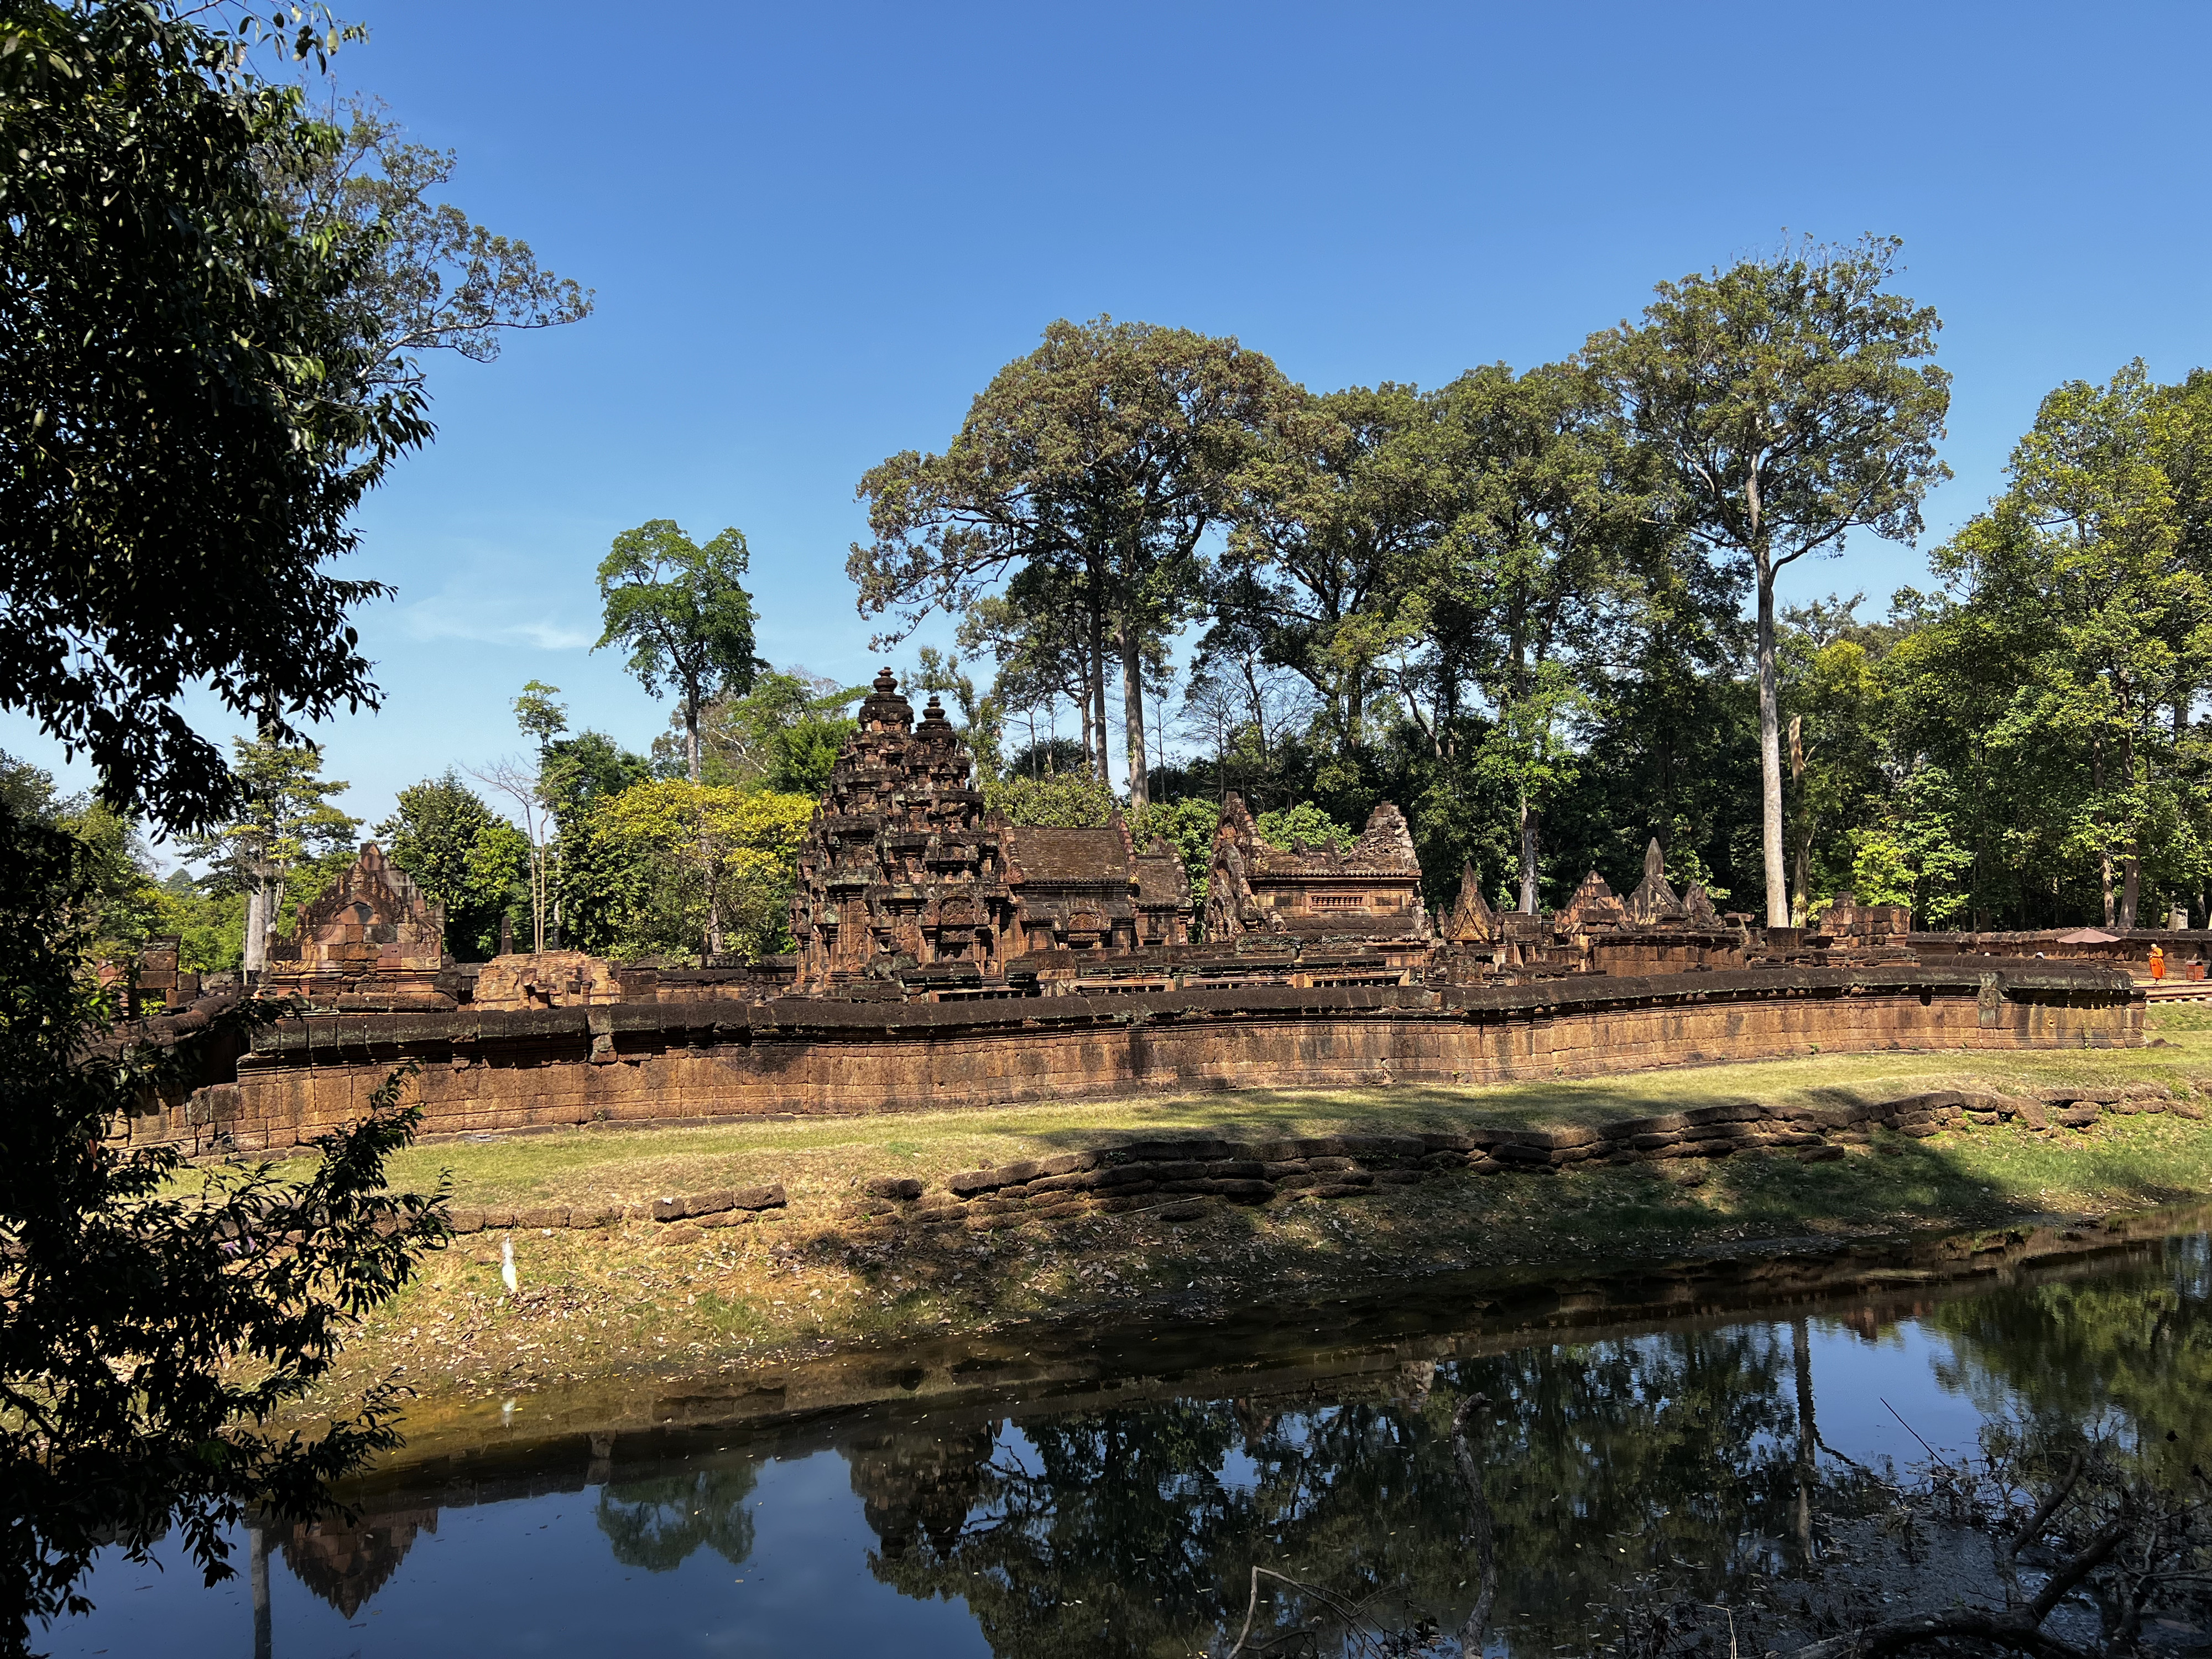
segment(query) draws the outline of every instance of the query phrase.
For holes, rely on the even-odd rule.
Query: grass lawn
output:
[[[1588,1121],[1733,1100],[1885,1100],[1929,1089],[2158,1079],[2183,1092],[2212,1093],[2212,1009],[2166,1006],[2150,1015],[2157,1047],[2130,1051],[1851,1054],[1489,1088],[1264,1092],[848,1119],[779,1118],[700,1129],[579,1132],[415,1147],[397,1160],[399,1183],[426,1188],[447,1176],[458,1204],[630,1202],[658,1194],[782,1182],[791,1200],[782,1215],[673,1244],[655,1224],[513,1236],[524,1289],[509,1298],[497,1282],[498,1237],[471,1235],[427,1263],[421,1280],[368,1322],[332,1383],[347,1389],[399,1366],[430,1407],[625,1374],[764,1373],[830,1350],[893,1350],[916,1339],[1065,1319],[1194,1317],[1271,1297],[1291,1304],[1454,1270],[1558,1261],[1569,1273],[1688,1252],[1747,1253],[1805,1242],[2212,1201],[2212,1123],[2167,1115],[2109,1118],[2089,1130],[2036,1135],[2016,1125],[1957,1129],[1923,1141],[1883,1133],[1838,1163],[1741,1157],[1698,1166],[1638,1165],[1437,1180],[1348,1200],[1217,1209],[1180,1226],[1142,1212],[983,1231],[918,1230],[891,1246],[855,1252],[840,1228],[860,1182],[891,1172],[936,1183],[952,1172],[1130,1137],[1187,1132],[1237,1136]]]

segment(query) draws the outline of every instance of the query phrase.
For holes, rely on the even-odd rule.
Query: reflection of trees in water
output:
[[[2032,1429],[2063,1435],[2110,1412],[2118,1412],[2144,1443],[2179,1474],[2212,1449],[2212,1242],[2203,1235],[2165,1242],[2156,1264],[2112,1277],[2002,1289],[1942,1304],[1930,1312],[1926,1322],[1950,1340],[1951,1357],[1936,1366],[1939,1380],[1966,1395],[1989,1417],[2019,1415]]]
[[[702,1547],[710,1547],[734,1566],[744,1563],[754,1543],[754,1520],[744,1504],[757,1484],[757,1467],[749,1460],[705,1466],[651,1480],[606,1485],[600,1489],[596,1519],[618,1562],[658,1573],[675,1570]]]
[[[350,1525],[336,1516],[283,1528],[276,1534],[285,1562],[297,1579],[319,1598],[350,1620],[391,1577],[420,1533],[435,1533],[439,1510],[435,1506],[362,1514]]]
[[[1449,1442],[1457,1401],[1479,1390],[1493,1402],[1475,1442],[1493,1521],[1499,1589],[1492,1624],[1524,1643],[1571,1639],[1630,1571],[1683,1561],[1713,1588],[1742,1571],[1772,1570],[1800,1534],[1804,1465],[1790,1330],[1747,1326],[1457,1362],[1377,1387],[1377,1396],[1320,1406],[1297,1401],[1196,1402],[1040,1420],[1002,1441],[988,1428],[934,1436],[925,1426],[848,1445],[854,1485],[884,1546],[873,1570],[907,1595],[964,1598],[999,1656],[1191,1650],[1243,1616],[1252,1567],[1268,1567],[1389,1625],[1431,1617],[1454,1628],[1476,1595],[1470,1502]],[[1321,1600],[1279,1588],[1261,1604],[1278,1630],[1319,1620],[1325,1647],[1334,1620]]]

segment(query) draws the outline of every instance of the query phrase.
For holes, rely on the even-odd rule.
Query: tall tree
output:
[[[353,545],[349,514],[396,457],[429,435],[420,392],[380,383],[359,311],[356,253],[301,226],[267,186],[271,152],[308,160],[331,136],[301,117],[298,92],[257,76],[252,33],[217,33],[181,0],[65,6],[22,0],[0,12],[0,706],[23,710],[98,766],[107,805],[172,832],[222,823],[238,799],[221,751],[187,726],[177,703],[198,682],[275,745],[293,741],[291,726],[376,698],[347,611],[382,587],[332,578],[324,567]],[[24,1647],[33,1622],[85,1607],[78,1581],[101,1547],[137,1559],[171,1533],[210,1580],[226,1573],[227,1532],[249,1504],[304,1521],[325,1506],[331,1482],[393,1440],[386,1395],[312,1437],[270,1431],[269,1418],[326,1375],[348,1325],[391,1297],[444,1231],[434,1203],[387,1193],[384,1164],[417,1122],[394,1081],[301,1179],[256,1170],[183,1173],[177,1149],[124,1144],[112,1126],[158,1083],[159,1059],[112,1040],[114,1011],[82,975],[83,844],[53,827],[0,810],[0,1646]],[[295,55],[323,50],[326,19],[295,13]],[[248,1005],[216,1027],[218,1040],[279,1011]]]
[[[1900,243],[1871,236],[1844,248],[1810,246],[1662,285],[1642,319],[1591,337],[1587,356],[1619,398],[1636,437],[1656,449],[1674,475],[1676,525],[1716,559],[1747,565],[1755,583],[1763,852],[1768,926],[1788,927],[1790,907],[1784,846],[1774,586],[1778,570],[1814,551],[1837,551],[1854,529],[1908,542],[1919,534],[1924,492],[1950,473],[1935,455],[1948,407],[1948,374],[1930,362],[1940,324],[1935,311],[1888,291]]]
[[[207,862],[247,897],[243,965],[250,974],[266,969],[269,948],[282,915],[288,878],[296,865],[347,848],[360,822],[331,805],[329,798],[349,789],[347,783],[322,777],[322,755],[313,747],[275,743],[265,738],[252,742],[234,739],[233,798],[239,810],[234,819],[186,839],[185,855],[195,862]]]
[[[519,728],[537,744],[541,763],[550,752],[551,744],[567,730],[567,707],[555,701],[561,688],[534,679],[528,681],[513,704]]]
[[[690,779],[696,784],[700,779],[699,714],[707,702],[716,696],[748,691],[764,663],[754,654],[754,606],[741,580],[749,566],[749,551],[742,532],[729,527],[701,548],[672,520],[654,520],[617,536],[597,574],[604,609],[604,632],[593,650],[619,643],[629,647],[629,667],[650,695],[659,696],[664,684],[676,690],[684,725]]]
[[[1316,738],[1338,766],[1356,769],[1369,739],[1369,705],[1386,687],[1379,664],[1425,636],[1430,611],[1419,580],[1421,556],[1435,540],[1432,456],[1425,441],[1429,417],[1415,387],[1388,384],[1290,398],[1237,477],[1234,526],[1211,598],[1224,636],[1242,635],[1266,662],[1291,670],[1311,685],[1322,714]],[[1322,783],[1338,793],[1357,782],[1349,775]]]
[[[353,271],[349,296],[373,384],[420,396],[427,378],[418,353],[446,349],[480,363],[496,360],[507,334],[566,325],[586,319],[594,307],[592,293],[540,267],[529,245],[473,222],[461,209],[431,197],[453,179],[457,155],[403,140],[403,129],[378,102],[357,100],[325,115],[321,141],[308,150],[279,144],[265,147],[260,160],[274,195],[295,225],[330,241]]]
[[[1574,774],[1566,728],[1588,702],[1589,681],[1608,668],[1607,638],[1627,624],[1638,601],[1640,568],[1663,556],[1664,542],[1648,529],[1655,481],[1641,453],[1619,432],[1601,384],[1581,365],[1546,365],[1517,377],[1501,365],[1471,371],[1435,394],[1443,528],[1424,583],[1437,647],[1477,684],[1496,717],[1478,763],[1511,789],[1517,801],[1520,908],[1536,913],[1543,812]]]
[[[2134,926],[2147,854],[2161,851],[2160,874],[2185,888],[2200,886],[2207,872],[2206,757],[2189,714],[2212,683],[2212,575],[2198,550],[2190,503],[2212,411],[2192,387],[2160,387],[2137,361],[2102,386],[2073,381],[2050,392],[2011,458],[2008,490],[1934,556],[1954,594],[1921,655],[1947,651],[1960,665],[1991,677],[2001,697],[1986,736],[2011,758],[2010,770],[2052,778],[2071,765],[2079,781],[2051,807],[2065,813],[2063,843],[2074,856],[2094,860],[2105,923]],[[2000,647],[1966,651],[1969,639]]]
[[[1036,565],[1077,588],[1084,608],[1093,727],[1106,730],[1106,664],[1109,636],[1121,660],[1130,801],[1139,807],[1149,799],[1143,687],[1146,641],[1187,602],[1197,570],[1198,545],[1229,504],[1229,479],[1291,389],[1270,361],[1230,339],[1101,317],[1084,325],[1055,320],[1036,351],[1005,367],[973,403],[959,433],[942,455],[904,451],[867,471],[856,491],[868,503],[872,543],[854,544],[848,566],[862,616],[895,615],[897,624],[877,643],[902,640],[933,608],[958,613],[1011,571]]]

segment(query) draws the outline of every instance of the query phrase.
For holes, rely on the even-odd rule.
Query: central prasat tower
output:
[[[857,730],[846,739],[799,855],[792,920],[799,987],[814,990],[891,975],[908,965],[969,963],[981,978],[1004,977],[1001,943],[1012,930],[1013,915],[1005,830],[971,783],[971,758],[933,696],[917,727],[911,706],[885,668],[860,706]]]
[[[1009,962],[1025,958],[1033,983],[1041,954],[1089,959],[1179,939],[1191,915],[1190,890],[1179,858],[1162,843],[1139,853],[1118,815],[1106,826],[1066,829],[1009,826],[972,785],[972,757],[933,696],[918,721],[887,668],[860,706],[857,728],[846,740],[799,854],[792,911],[796,990],[802,994],[996,994],[1006,989]]]

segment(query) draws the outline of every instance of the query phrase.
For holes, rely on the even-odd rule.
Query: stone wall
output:
[[[1640,979],[1588,976],[1508,988],[1261,988],[941,1004],[852,1004],[799,1000],[422,1013],[315,1015],[258,1033],[232,1083],[202,1089],[187,1102],[133,1121],[132,1136],[254,1148],[291,1146],[356,1117],[394,1065],[416,1062],[426,1133],[712,1120],[741,1115],[870,1113],[1211,1089],[1477,1084],[1838,1051],[2136,1046],[2142,1042],[2143,998],[2121,972],[2086,964],[2049,963],[1976,970],[1914,967],[1711,972]]]

